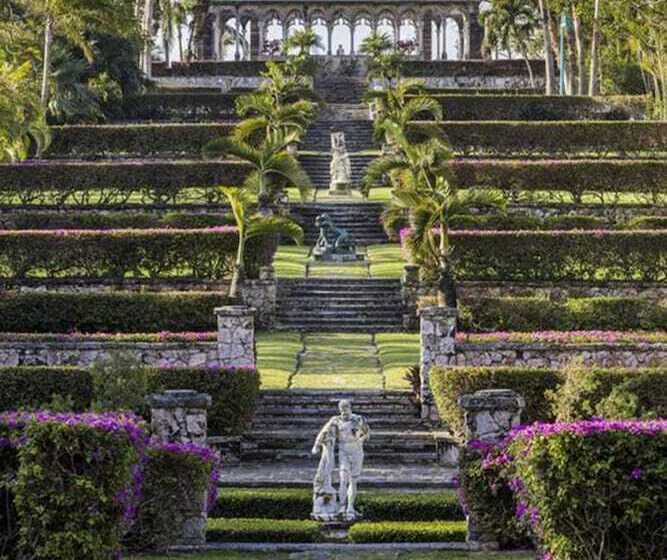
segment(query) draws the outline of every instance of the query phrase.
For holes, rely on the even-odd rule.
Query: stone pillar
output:
[[[274,269],[270,266],[265,266],[260,268],[259,279],[253,280],[245,280],[241,287],[242,299],[244,305],[256,310],[255,317],[257,327],[263,329],[269,329],[274,325],[277,307],[277,283]]]
[[[235,36],[234,57],[235,61],[239,61],[241,57],[240,52],[240,40],[241,28],[240,15],[238,7],[235,12]]]
[[[446,61],[448,57],[447,50],[447,19],[444,15],[441,19],[441,27],[442,31],[441,38],[442,42],[441,53],[441,59]]]
[[[350,56],[354,56],[355,52],[354,33],[355,33],[356,25],[353,21],[350,25]]]
[[[469,13],[468,20],[469,22],[468,29],[467,59],[482,59],[482,46],[484,35],[484,30],[479,21],[479,12],[475,9]]]
[[[405,265],[402,278],[402,293],[404,306],[403,325],[404,330],[409,331],[414,331],[418,328],[417,308],[420,284],[419,277],[419,267],[415,265]]]
[[[189,390],[173,390],[148,396],[147,401],[151,409],[151,429],[154,435],[162,441],[167,443],[194,444],[206,447],[207,425],[207,410],[211,405],[211,396]],[[207,509],[207,491],[199,492],[187,491],[180,494],[178,504],[172,507],[172,525],[168,534],[173,537],[173,544],[184,545],[203,545],[206,541]]]
[[[256,17],[253,16],[250,20],[250,60],[258,60],[260,56],[261,52],[261,35],[259,23]]]
[[[422,59],[429,62],[432,58],[433,49],[432,42],[432,18],[430,14],[425,14],[421,23],[421,51]]]
[[[466,445],[472,441],[479,441],[492,444],[497,443],[503,439],[511,429],[519,425],[521,421],[521,414],[526,405],[523,398],[512,390],[504,389],[480,390],[474,394],[464,395],[459,400],[459,405],[464,410],[465,436]],[[469,514],[467,520],[468,528],[467,541],[474,550],[497,550],[499,545],[495,538],[494,534],[489,532],[473,514]]]
[[[420,310],[420,378],[421,382],[420,393],[423,420],[430,421],[437,423],[439,418],[430,387],[430,370],[434,367],[448,366],[455,364],[455,342],[457,319],[457,310],[453,308],[435,306]]]
[[[220,367],[241,368],[256,368],[255,328],[254,321],[254,309],[243,305],[231,305],[214,309],[218,322],[218,361]]]
[[[326,23],[327,33],[327,55],[332,57],[333,53],[333,47],[332,43],[333,39],[333,25],[330,21]]]

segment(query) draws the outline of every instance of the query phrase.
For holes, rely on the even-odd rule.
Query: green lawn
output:
[[[402,254],[400,244],[382,244],[380,245],[372,245],[367,248],[367,253],[370,266],[370,274],[372,278],[401,278],[405,264],[406,264]]]
[[[290,377],[296,372],[298,354],[302,349],[301,336],[297,333],[290,333],[273,332],[269,333],[257,333],[257,343],[258,369],[261,375],[262,389],[287,389]]]
[[[378,333],[375,337],[379,357],[385,380],[386,390],[407,390],[411,388],[409,382],[404,378],[408,367],[419,365],[420,354],[419,335],[415,333]]]

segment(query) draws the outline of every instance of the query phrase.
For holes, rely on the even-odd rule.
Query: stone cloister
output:
[[[479,5],[478,1],[414,1],[409,3],[384,0],[365,2],[352,1],[320,2],[261,0],[247,0],[239,3],[212,4],[207,23],[208,31],[202,57],[208,60],[261,60],[282,55],[279,42],[298,29],[311,29],[318,35],[321,45],[313,54],[331,56],[359,56],[362,40],[375,31],[387,34],[411,56],[420,60],[480,59],[483,30],[478,21]]]

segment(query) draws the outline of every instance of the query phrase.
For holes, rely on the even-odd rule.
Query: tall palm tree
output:
[[[222,137],[207,144],[203,150],[204,156],[208,158],[224,157],[231,156],[249,164],[253,169],[244,182],[244,188],[257,193],[260,211],[267,216],[270,212],[270,205],[285,186],[292,186],[297,188],[301,195],[302,199],[306,199],[312,190],[312,185],[310,179],[296,158],[287,152],[287,147],[296,141],[298,137],[293,133],[286,134],[278,129],[271,132],[261,144],[257,146],[235,137]]]
[[[498,47],[507,51],[509,58],[512,58],[512,52],[515,48],[525,60],[530,78],[531,87],[535,87],[534,77],[528,54],[528,43],[538,27],[538,19],[533,5],[530,0],[493,0],[490,9],[479,15],[485,29],[484,44],[487,49],[492,49]]]
[[[401,69],[404,60],[404,56],[400,51],[396,50],[392,39],[388,34],[384,33],[373,32],[361,42],[360,52],[368,57],[369,61],[368,68],[368,77],[371,79],[378,79],[388,87],[395,81],[396,83],[400,79]]]
[[[245,248],[248,240],[259,236],[272,236],[283,235],[292,239],[298,244],[303,243],[304,233],[301,227],[290,219],[280,216],[265,216],[260,213],[251,213],[252,198],[246,189],[235,187],[220,187],[229,203],[238,229],[239,237],[237,252],[229,294],[230,298],[235,299],[239,297],[240,287],[245,278]]]

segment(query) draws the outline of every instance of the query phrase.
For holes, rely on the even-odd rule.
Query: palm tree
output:
[[[280,130],[274,130],[269,133],[264,142],[257,146],[235,137],[222,137],[207,144],[203,150],[204,157],[210,158],[231,156],[239,159],[249,164],[254,169],[244,182],[244,187],[253,192],[257,193],[260,211],[265,215],[270,214],[269,206],[285,186],[292,186],[299,189],[302,199],[306,200],[312,189],[310,179],[296,158],[287,152],[288,146],[296,141],[298,137],[293,133],[286,134]]]
[[[301,227],[293,221],[287,218],[279,216],[265,216],[260,213],[251,213],[250,209],[252,202],[250,194],[244,189],[236,187],[220,187],[221,190],[229,202],[238,230],[239,238],[237,252],[229,294],[230,298],[235,299],[239,297],[240,286],[245,278],[245,248],[248,240],[259,236],[272,236],[283,235],[293,239],[298,245],[303,242],[304,233]]]
[[[284,51],[288,52],[292,50],[296,50],[296,56],[302,57],[311,55],[313,50],[314,49],[323,50],[323,45],[319,36],[314,30],[297,30],[291,34],[288,38],[284,40]]]
[[[361,42],[360,52],[368,57],[369,61],[368,76],[371,79],[378,79],[385,85],[390,86],[392,81],[397,81],[400,79],[401,69],[404,59],[403,54],[395,49],[391,37],[387,34],[383,33],[373,32]]]
[[[493,0],[490,9],[479,15],[485,29],[484,44],[487,49],[499,47],[507,51],[509,58],[512,58],[512,51],[515,47],[525,60],[530,78],[531,87],[535,87],[534,77],[528,56],[528,44],[538,25],[538,20],[533,6],[530,0]]]

